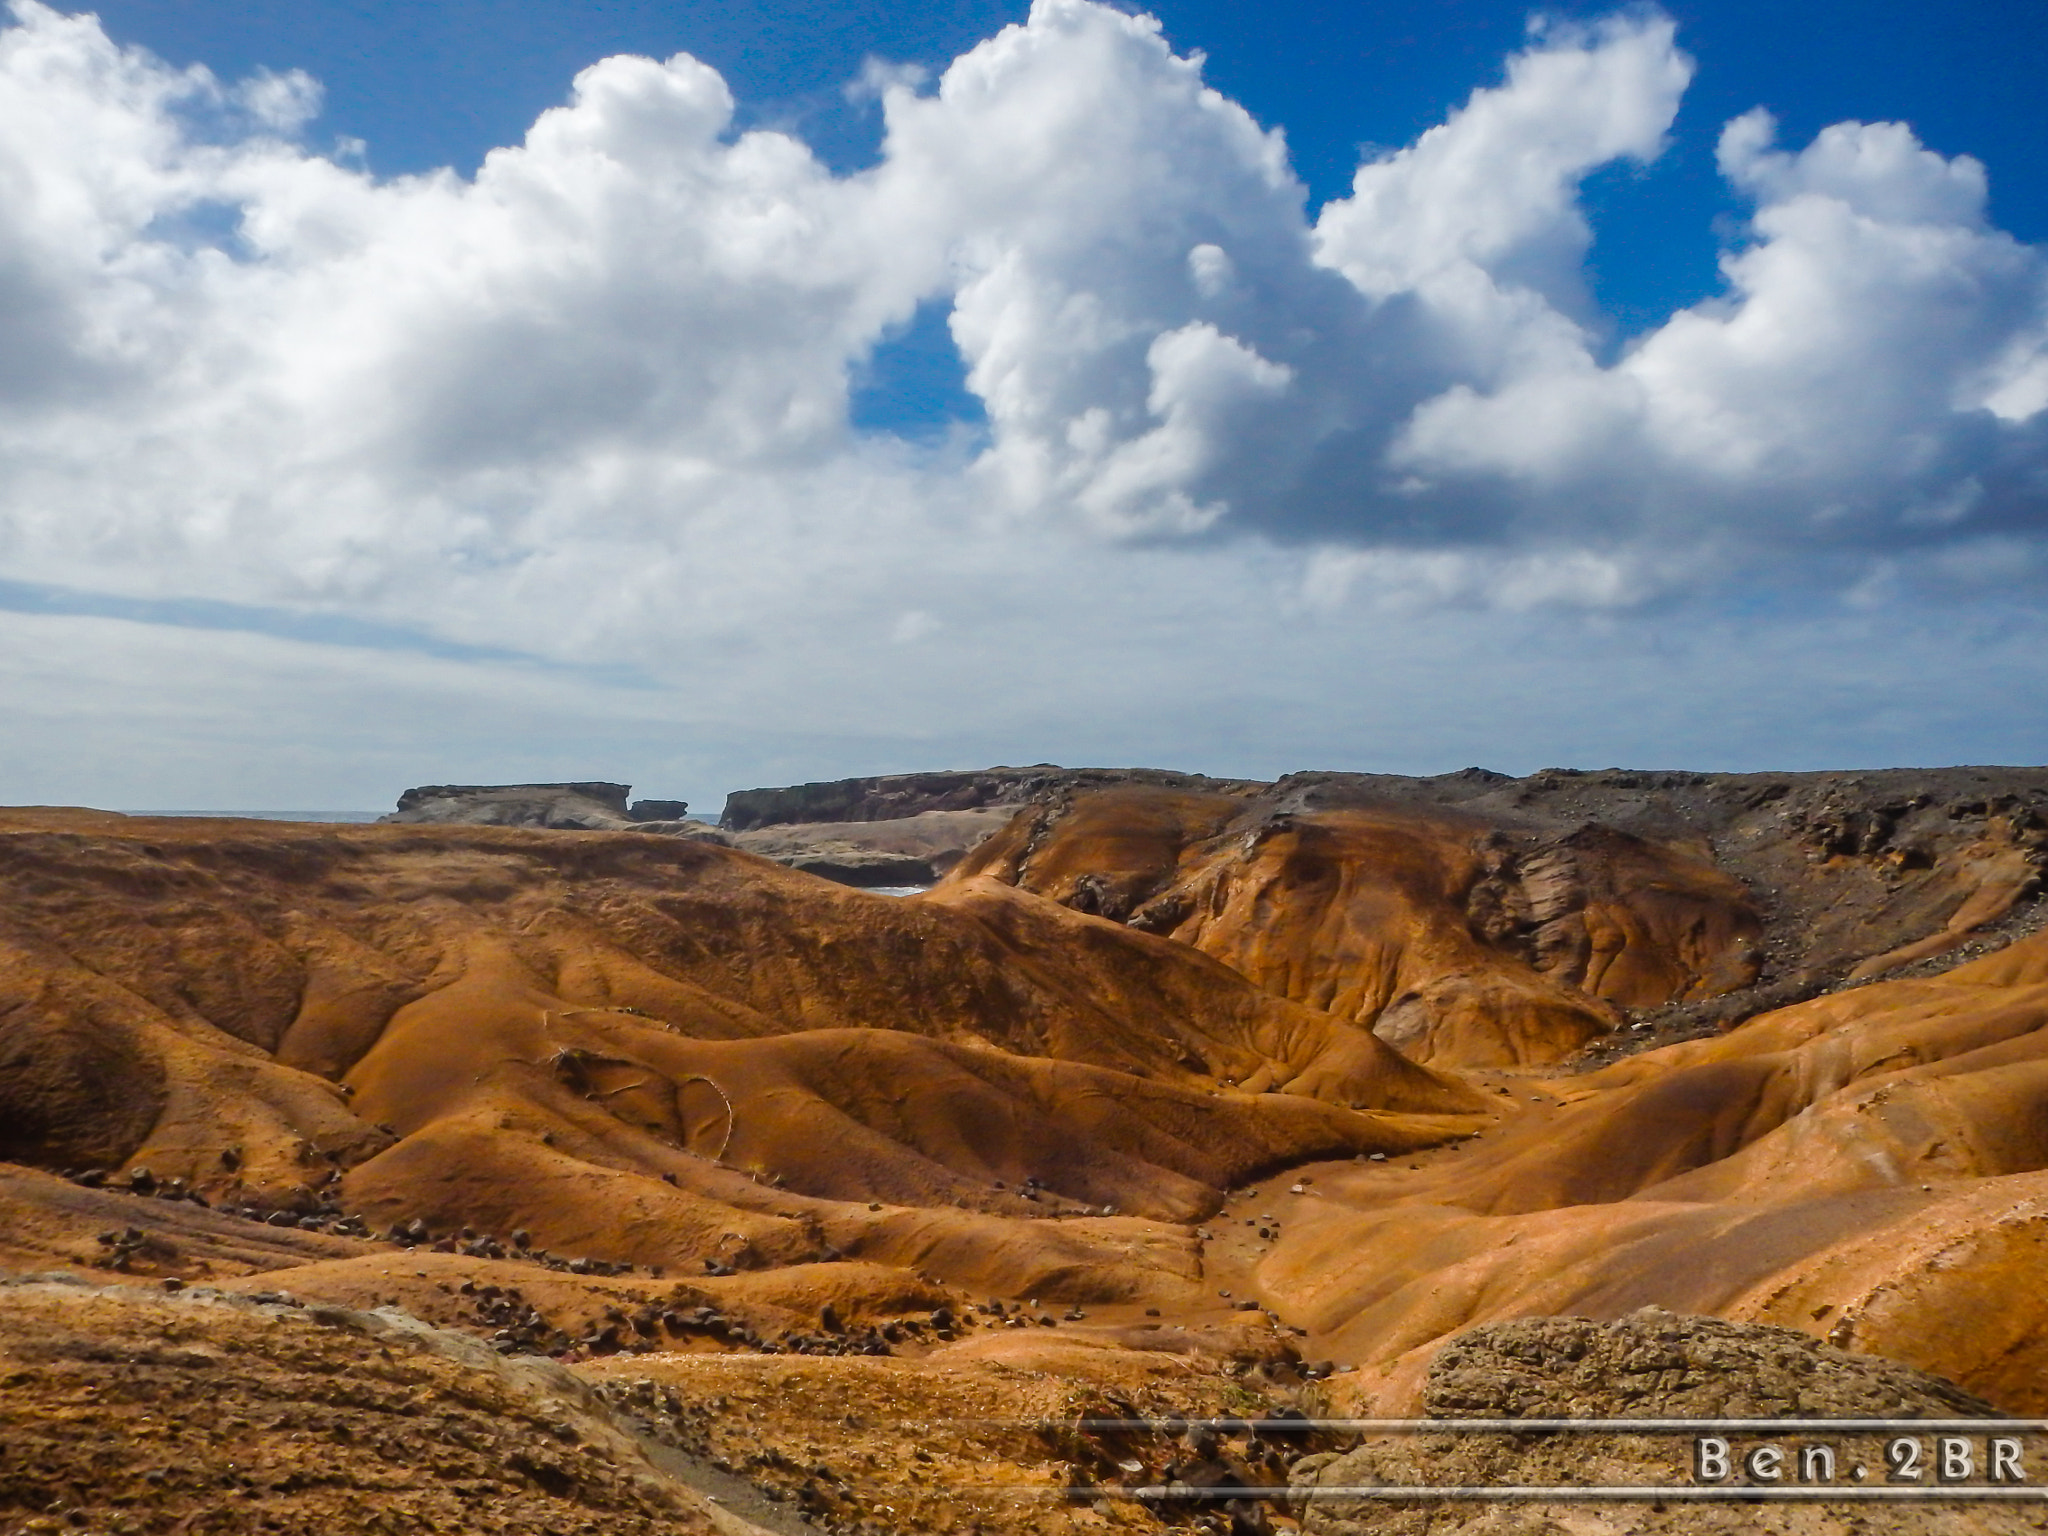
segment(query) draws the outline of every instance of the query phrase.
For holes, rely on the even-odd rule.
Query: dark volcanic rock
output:
[[[737,791],[729,793],[719,826],[728,831],[746,831],[774,825],[897,820],[932,811],[955,811],[1024,806],[1088,790],[1131,784],[1234,794],[1264,788],[1263,784],[1151,769],[1068,769],[1042,763],[1028,767],[881,776]]]
[[[636,823],[680,820],[685,817],[688,809],[687,802],[679,800],[643,800],[633,801],[628,811],[629,818]]]

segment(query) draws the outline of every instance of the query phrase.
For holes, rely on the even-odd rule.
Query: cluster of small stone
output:
[[[993,1194],[1038,1205],[1050,1202],[1050,1208],[1042,1214],[1058,1217],[1109,1217],[1117,1214],[1117,1207],[1112,1204],[1097,1205],[1071,1201],[1052,1190],[1035,1177],[1027,1177],[1012,1190],[1003,1180],[994,1180],[990,1187]],[[964,1208],[969,1204],[965,1197],[956,1197],[953,1204]],[[880,1209],[879,1204],[871,1204],[870,1209]]]
[[[473,1324],[481,1331],[488,1331],[489,1342],[501,1353],[562,1353],[571,1347],[570,1335],[551,1323],[538,1307],[530,1304],[518,1288],[465,1280],[458,1289],[462,1295],[473,1297]]]
[[[363,1215],[342,1210],[324,1190],[315,1194],[316,1208],[311,1211],[246,1204],[214,1204],[205,1194],[180,1177],[157,1178],[147,1166],[121,1173],[103,1169],[63,1170],[59,1176],[84,1187],[165,1200],[184,1201],[234,1217],[271,1226],[394,1244],[401,1247],[492,1259],[516,1259],[565,1273],[594,1276],[625,1276],[638,1272],[632,1263],[584,1257],[565,1257],[532,1246],[530,1234],[521,1228],[505,1239],[467,1227],[440,1235],[421,1217],[410,1217],[380,1228]],[[707,1272],[732,1274],[732,1267],[707,1258]],[[660,1279],[664,1267],[651,1265],[646,1272]]]
[[[1164,1417],[1134,1420],[1132,1428],[1078,1433],[1071,1421],[1046,1424],[1040,1434],[1070,1468],[1066,1491],[1069,1502],[1095,1503],[1106,1511],[1119,1503],[1136,1503],[1173,1529],[1209,1536],[1272,1536],[1271,1507],[1252,1490],[1287,1487],[1290,1471],[1312,1457],[1326,1461],[1333,1437],[1303,1422],[1299,1430],[1279,1421],[1305,1419],[1300,1410],[1283,1406],[1252,1421],[1194,1421]],[[772,1446],[757,1446],[741,1454],[724,1444],[725,1398],[693,1399],[666,1385],[646,1380],[612,1380],[596,1386],[599,1395],[641,1433],[728,1473],[745,1477],[770,1500],[791,1503],[812,1523],[836,1536],[878,1536],[885,1528],[865,1518],[874,1490],[863,1491],[824,1460],[801,1461]],[[909,1452],[910,1471],[936,1465],[922,1447]]]
[[[1034,1299],[1025,1304],[1006,1304],[999,1298],[991,1298],[985,1302],[973,1305],[968,1310],[968,1321],[972,1326],[977,1316],[991,1319],[990,1325],[1017,1328],[1033,1326],[1055,1327],[1058,1321],[1082,1321],[1088,1314],[1078,1306],[1072,1307],[1058,1319],[1039,1309],[1039,1303]]]
[[[531,1304],[518,1288],[469,1281],[460,1286],[461,1295],[474,1298],[472,1323],[501,1354],[529,1353],[568,1357],[656,1353],[691,1339],[759,1353],[815,1356],[890,1355],[900,1346],[953,1341],[972,1327],[1050,1327],[1086,1319],[1086,1311],[1074,1305],[1057,1316],[1034,1300],[1022,1304],[993,1297],[959,1311],[944,1305],[923,1316],[857,1324],[845,1323],[829,1303],[821,1311],[817,1327],[769,1335],[712,1305],[645,1302],[635,1309],[607,1305],[601,1321],[578,1333],[564,1329]],[[639,1273],[633,1264],[582,1257],[567,1258],[533,1246],[530,1232],[520,1228],[504,1238],[469,1227],[438,1235],[423,1217],[408,1217],[380,1227],[359,1214],[326,1207],[313,1212],[222,1204],[218,1213],[274,1226],[392,1244],[405,1251],[422,1250],[496,1260],[511,1259],[578,1276],[611,1277]],[[205,1195],[178,1178],[159,1179],[143,1166],[121,1174],[95,1169],[64,1175],[85,1187],[212,1206]],[[150,1238],[137,1227],[101,1234],[104,1267],[125,1273],[149,1257]],[[704,1271],[714,1277],[735,1274],[733,1264],[707,1257]],[[648,1266],[644,1273],[661,1280],[663,1266]]]
[[[365,1217],[342,1211],[328,1186],[311,1193],[312,1210],[225,1203],[215,1207],[213,1200],[182,1177],[159,1178],[145,1165],[123,1172],[103,1169],[65,1170],[59,1175],[84,1187],[165,1200],[187,1202],[204,1208],[216,1208],[223,1214],[275,1226],[361,1238],[376,1236]],[[231,1147],[220,1154],[223,1167],[231,1173],[240,1168],[240,1154]],[[338,1181],[338,1172],[330,1175],[330,1184]]]
[[[840,1473],[822,1460],[806,1466],[770,1445],[733,1460],[715,1446],[710,1427],[725,1404],[723,1399],[701,1402],[687,1399],[674,1389],[647,1380],[603,1382],[596,1387],[599,1396],[643,1435],[700,1459],[724,1473],[745,1476],[768,1500],[794,1503],[804,1516],[835,1536],[850,1536],[875,1528],[849,1515],[857,1504],[857,1492]]]
[[[174,1177],[159,1180],[147,1167],[138,1167],[126,1173],[114,1172],[99,1168],[61,1170],[59,1176],[81,1186],[176,1201],[187,1201],[205,1208],[212,1204],[202,1192],[189,1186],[184,1178]]]
[[[1111,1493],[1143,1503],[1162,1519],[1218,1536],[1267,1536],[1273,1529],[1267,1502],[1254,1496],[1253,1489],[1287,1487],[1291,1471],[1330,1439],[1303,1422],[1299,1430],[1275,1421],[1306,1419],[1299,1409],[1282,1407],[1273,1411],[1262,1426],[1248,1421],[1196,1422],[1165,1420],[1153,1427],[1091,1435],[1065,1447],[1076,1469],[1069,1487],[1070,1500],[1098,1499]]]
[[[518,1228],[505,1239],[464,1226],[456,1232],[438,1237],[422,1218],[415,1217],[395,1223],[384,1232],[366,1234],[408,1248],[421,1248],[434,1252],[498,1260],[510,1259],[539,1265],[551,1270],[582,1276],[625,1276],[639,1272],[633,1263],[581,1257],[567,1258],[533,1246],[530,1232]],[[658,1279],[664,1274],[663,1266],[649,1266],[645,1272]]]
[[[637,1431],[668,1446],[701,1455],[708,1451],[708,1441],[702,1427],[691,1413],[691,1402],[676,1390],[644,1379],[635,1381],[605,1380],[593,1384],[597,1396],[628,1419]]]
[[[102,1267],[122,1273],[130,1272],[136,1257],[146,1252],[150,1244],[148,1236],[138,1228],[130,1226],[122,1231],[109,1231],[100,1233],[96,1241],[105,1252],[100,1262]]]
[[[942,1342],[957,1339],[963,1320],[949,1307],[938,1307],[922,1318],[904,1317],[879,1323],[849,1324],[830,1302],[821,1309],[816,1330],[786,1330],[772,1337],[710,1304],[684,1308],[646,1303],[633,1312],[614,1305],[605,1309],[606,1321],[579,1338],[568,1341],[568,1346],[591,1354],[652,1353],[666,1348],[665,1338],[698,1337],[761,1353],[816,1356],[891,1355],[894,1347],[934,1339]]]
[[[766,1355],[841,1356],[889,1356],[899,1347],[956,1340],[971,1327],[1054,1327],[1061,1321],[1084,1320],[1086,1311],[1075,1306],[1057,1318],[1031,1304],[1012,1304],[993,1298],[958,1311],[945,1304],[922,1316],[903,1316],[879,1322],[849,1323],[830,1302],[821,1307],[817,1327],[764,1334],[758,1328],[711,1305],[684,1306],[647,1303],[632,1311],[613,1305],[604,1310],[605,1321],[579,1336],[543,1335],[531,1342],[499,1343],[500,1349],[533,1348],[537,1342],[549,1353],[580,1352],[591,1355],[657,1353],[669,1347],[669,1339],[694,1337]]]
[[[666,1340],[697,1337],[758,1349],[763,1352],[829,1352],[794,1347],[803,1335],[785,1335],[779,1344],[709,1304],[688,1307],[647,1302],[632,1311],[615,1304],[604,1307],[601,1321],[575,1335],[556,1325],[516,1287],[471,1281],[462,1282],[460,1294],[474,1297],[472,1322],[501,1354],[529,1353],[567,1356],[657,1352],[665,1347]]]
[[[589,1354],[658,1352],[665,1347],[665,1338],[701,1337],[774,1353],[773,1345],[749,1325],[708,1304],[685,1308],[673,1305],[664,1307],[649,1301],[632,1312],[615,1305],[605,1307],[604,1321],[573,1341],[573,1347]]]
[[[878,1490],[860,1486],[821,1457],[803,1461],[772,1445],[758,1445],[741,1455],[720,1447],[730,1436],[713,1431],[726,1423],[727,1399],[691,1400],[673,1389],[646,1380],[605,1382],[597,1387],[597,1393],[641,1434],[693,1456],[721,1472],[745,1479],[764,1499],[792,1505],[808,1525],[832,1536],[895,1536],[903,1527],[869,1516]],[[907,1458],[912,1465],[929,1470],[933,1458],[920,1446]],[[849,1414],[844,1422],[852,1429],[859,1421]]]

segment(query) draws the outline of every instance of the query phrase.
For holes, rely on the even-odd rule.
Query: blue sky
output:
[[[603,776],[705,802],[749,784],[1007,760],[1151,762],[1229,773],[1634,762],[1719,767],[2030,759],[2048,752],[2041,597],[2048,570],[2048,149],[2035,99],[2048,57],[2048,9],[2033,5],[1673,3],[1660,7],[1500,5],[1161,4],[1158,29],[1092,5],[233,4],[116,0],[89,18],[25,4],[0,36],[0,171],[31,191],[0,210],[0,703],[22,727],[0,746],[0,800],[371,809],[413,782]]]

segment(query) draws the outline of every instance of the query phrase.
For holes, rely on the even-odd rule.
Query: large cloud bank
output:
[[[94,21],[18,0],[0,39],[0,578],[73,590],[329,613],[567,662],[734,667],[774,650],[824,671],[977,624],[1009,655],[1039,632],[1110,611],[1166,625],[1177,605],[1254,588],[1261,611],[1623,609],[1769,576],[1820,593],[2031,588],[2048,534],[2048,261],[1986,223],[1984,168],[1924,150],[1903,124],[1836,124],[1805,147],[1781,147],[1761,110],[1725,126],[1719,164],[1754,212],[1723,260],[1726,290],[1610,356],[1582,276],[1592,238],[1577,189],[1601,165],[1658,156],[1693,68],[1657,14],[1537,32],[1503,77],[1410,146],[1360,166],[1351,195],[1310,214],[1284,145],[1167,48],[1153,22],[1079,0],[1051,0],[954,63],[934,85],[886,84],[884,151],[872,169],[836,178],[792,137],[734,130],[727,86],[694,59],[607,58],[477,175],[381,179],[308,147],[319,87],[296,73],[228,84],[115,45]],[[849,379],[923,305],[941,305],[987,427],[916,445],[848,426]]]

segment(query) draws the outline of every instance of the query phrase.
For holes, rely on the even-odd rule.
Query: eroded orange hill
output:
[[[962,861],[954,879],[993,878],[1162,934],[1216,957],[1269,991],[1369,1027],[1419,1060],[1462,1065],[1514,1065],[1559,1060],[1620,1022],[1614,1005],[1650,1007],[1732,991],[1755,980],[1759,922],[1741,884],[1691,852],[1608,829],[1586,827],[1519,861],[1497,828],[1453,808],[1380,807],[1285,814],[1239,798],[1139,788],[1096,792],[1063,809],[1028,811]]]
[[[323,1197],[380,1223],[419,1217],[440,1232],[467,1225],[610,1261],[766,1265],[854,1254],[1013,1293],[1035,1288],[1068,1300],[1175,1293],[1200,1283],[1185,1223],[1213,1211],[1224,1189],[1267,1167],[1445,1141],[1475,1123],[1472,1091],[1410,1063],[1364,1030],[1266,994],[1209,958],[988,881],[910,903],[849,891],[728,849],[649,836],[475,828],[321,828],[73,818],[62,828],[19,817],[0,839],[8,912],[0,959],[7,1009],[0,1154],[51,1166],[136,1166],[237,1202],[304,1208]],[[1218,1081],[1264,1078],[1287,1093],[1221,1092]]]
[[[1674,1046],[1583,1076],[1514,1082],[1515,1119],[1448,1156],[1323,1171],[1259,1266],[1262,1287],[1339,1351],[1384,1373],[1356,1383],[1399,1400],[1440,1338],[1473,1323],[1540,1314],[1619,1316],[1641,1305],[1778,1324],[1932,1369],[2008,1407],[2048,1407],[2048,1301],[2035,1280],[2048,1262],[2048,1129],[2039,1111],[2048,1082],[2048,933],[1937,978],[1879,984],[1764,1016],[1723,1037]],[[1363,1249],[1385,1256],[1365,1272],[1344,1260]]]
[[[1368,1027],[1419,1061],[1448,1066],[1527,1066],[1564,1060],[1626,1019],[1656,1014],[1718,1024],[1953,951],[2039,894],[2048,861],[2048,774],[2040,770],[1941,770],[1793,776],[1544,772],[1521,780],[1476,769],[1428,780],[1366,775],[1297,775],[1266,787],[1076,786],[1038,801],[955,866],[951,879],[993,878],[1213,954],[1267,990]]]
[[[38,811],[0,812],[0,1160],[0,1249],[0,1267],[200,1282],[407,1312],[616,1374],[622,1363],[763,1405],[747,1433],[798,1457],[825,1432],[772,1409],[801,1383],[864,1381],[891,1401],[1005,1390],[1018,1371],[1208,1403],[1242,1387],[1325,1408],[1405,1411],[1442,1342],[1476,1323],[1563,1313],[1615,1319],[1646,1305],[1782,1326],[1939,1373],[2013,1413],[2048,1412],[2048,1120],[2048,944],[2024,875],[2039,859],[2023,806],[1959,817],[1930,802],[1926,841],[1817,846],[1781,796],[1729,791],[1724,820],[1686,835],[1683,814],[1560,829],[1463,803],[1309,805],[1153,784],[1030,807],[934,892],[901,901],[832,885],[730,848],[649,835],[458,827],[324,827]],[[1603,1064],[1577,1051],[1663,1019],[1699,1035]],[[1767,999],[1775,974],[1818,994],[1711,1030],[1699,1009]],[[1050,1441],[1029,1478],[1116,1474]],[[1943,972],[1933,954],[1960,933],[1991,952]]]

